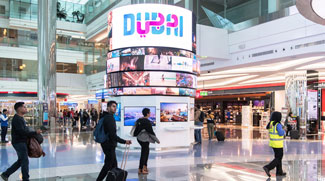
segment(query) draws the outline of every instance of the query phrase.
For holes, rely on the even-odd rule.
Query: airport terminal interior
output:
[[[97,130],[104,128],[101,124],[109,118],[116,127],[116,134],[123,139],[132,141],[128,148],[125,144],[117,144],[116,155],[118,166],[129,173],[120,180],[135,181],[279,181],[325,181],[325,0],[0,0],[0,114],[1,128],[0,157],[0,180],[26,180],[20,168],[8,178],[6,170],[18,160],[17,143],[12,143],[16,131],[12,124],[14,116],[21,113],[14,107],[17,102],[23,102],[27,112],[23,116],[29,131],[41,129],[43,140],[40,145],[46,156],[37,157],[29,156],[29,180],[88,181],[97,180],[105,161],[102,143],[96,139]],[[134,134],[144,116],[145,107],[149,112],[146,118],[155,135],[150,134],[147,129],[142,133],[148,135],[150,141],[148,163],[142,168],[140,160],[142,143],[141,137]],[[282,171],[271,170],[268,177],[269,164],[278,153],[278,149],[283,150]],[[30,143],[36,139],[29,135],[27,144],[30,153]],[[115,101],[116,111],[112,112],[110,101]],[[106,180],[111,180],[110,170]],[[114,114],[108,117],[107,112]]]

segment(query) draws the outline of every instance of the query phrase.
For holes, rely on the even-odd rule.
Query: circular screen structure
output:
[[[197,75],[200,71],[200,64],[196,57],[196,18],[192,12],[186,9],[174,6],[158,4],[138,4],[117,8],[108,13],[108,37],[109,51],[107,54],[107,59],[105,81],[105,86],[108,90],[108,94],[113,96],[132,95],[156,95],[189,96],[194,97],[197,84]]]

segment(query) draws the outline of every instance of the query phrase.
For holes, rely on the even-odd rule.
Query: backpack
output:
[[[204,122],[205,116],[204,112],[202,110],[200,113],[199,120],[202,122]]]
[[[107,139],[108,141],[108,133],[106,134],[104,130],[104,118],[101,118],[98,123],[93,133],[94,138],[95,142],[100,143],[104,143]]]

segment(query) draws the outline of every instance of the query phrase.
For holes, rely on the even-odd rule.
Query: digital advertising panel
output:
[[[114,117],[115,121],[116,121],[120,122],[121,120],[121,104],[119,103],[117,104],[116,113],[115,112]]]
[[[193,59],[185,57],[174,56],[172,60],[172,70],[178,71],[182,71],[191,72],[193,71],[193,65],[192,67],[193,61]]]
[[[186,9],[174,6],[159,4],[137,4],[135,5],[125,6],[114,9],[108,15],[108,31],[109,29],[108,37],[112,50],[123,48],[136,47],[156,46],[165,47],[173,47],[193,51],[193,34],[196,24],[193,24],[193,13]]]
[[[150,72],[150,86],[174,86],[175,88],[176,82],[176,73],[160,72]]]
[[[172,58],[171,56],[155,55],[146,55],[145,58],[144,69],[147,70],[171,70],[172,68]]]
[[[121,58],[117,57],[116,58],[112,58],[107,60],[107,73],[119,71],[120,69],[120,61],[119,59]]]
[[[150,109],[150,115],[149,119],[153,126],[157,125],[156,124],[156,107],[150,106],[149,107],[141,106],[142,107],[138,106],[140,107],[124,107],[124,126],[134,126],[135,123],[138,119],[143,117],[142,111],[145,107],[146,108]]]
[[[188,105],[185,103],[160,103],[160,122],[187,122],[188,120]]]
[[[121,86],[129,87],[136,86],[150,86],[150,77],[149,72],[140,71],[136,71],[134,72],[124,72],[122,73],[122,77]]]
[[[144,68],[144,56],[142,55],[139,56],[121,56],[120,59],[120,71],[139,70],[143,70]]]

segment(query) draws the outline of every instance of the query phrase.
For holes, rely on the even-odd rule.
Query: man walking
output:
[[[4,113],[0,115],[1,129],[1,142],[4,143],[8,143],[8,141],[6,141],[6,137],[8,128],[8,120],[7,113],[7,109],[4,109],[3,112]]]
[[[195,125],[198,126],[202,127],[203,125],[204,117],[204,113],[199,109],[202,108],[198,105],[199,106],[195,107]],[[202,128],[197,128],[194,130],[195,136],[195,141],[200,144],[202,142],[202,138],[201,131]]]
[[[16,171],[21,167],[22,177],[23,181],[25,181],[29,180],[29,164],[28,155],[27,142],[27,138],[41,133],[41,130],[33,131],[29,131],[29,130],[23,117],[27,112],[27,110],[24,104],[24,102],[17,102],[14,106],[16,113],[13,118],[12,123],[12,129],[11,133],[12,137],[12,144],[17,153],[18,159],[13,165],[4,172],[1,174],[1,178],[7,181],[10,175],[14,173]]]
[[[117,142],[124,144],[131,144],[131,140],[125,140],[116,135],[116,123],[113,115],[115,114],[116,110],[117,103],[114,101],[109,101],[107,104],[107,108],[108,112],[104,115],[104,123],[103,121],[104,130],[105,134],[108,134],[108,140],[101,144],[102,149],[105,155],[105,158],[104,165],[97,179],[97,181],[102,181],[107,175],[109,170],[113,168],[117,168],[117,162],[115,150],[117,146]]]
[[[271,177],[270,170],[276,168],[276,176],[286,176],[286,174],[282,169],[283,148],[283,141],[285,132],[283,129],[283,125],[281,125],[282,114],[279,112],[273,112],[270,119],[271,120],[267,126],[267,128],[269,131],[269,135],[270,139],[269,146],[273,149],[275,157],[269,164],[263,167],[264,170],[269,177]]]

